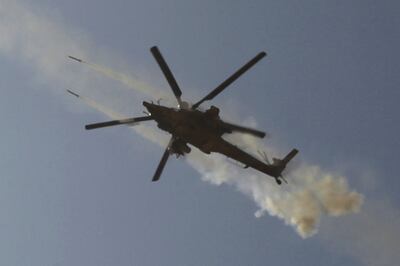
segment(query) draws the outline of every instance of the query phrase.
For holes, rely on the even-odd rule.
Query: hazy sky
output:
[[[0,119],[2,126],[0,165],[0,264],[44,266],[160,265],[397,265],[400,258],[400,202],[398,166],[399,135],[400,35],[399,4],[395,1],[207,1],[122,1],[0,0],[0,64],[1,76]],[[269,55],[213,101],[220,108],[222,116],[237,123],[253,125],[270,133],[272,137],[261,142],[281,156],[295,146],[301,151],[293,164],[291,184],[283,188],[250,170],[242,170],[216,156],[210,162],[196,154],[191,161],[171,159],[157,184],[150,181],[164,149],[153,141],[166,142],[166,134],[154,135],[159,131],[143,128],[136,132],[124,126],[88,132],[84,131],[84,124],[110,119],[64,92],[68,87],[114,111],[129,116],[140,116],[143,109],[142,102],[170,95],[170,89],[149,51],[152,45],[158,45],[174,73],[186,100],[195,102],[260,51],[266,51]],[[69,53],[131,76],[124,84],[101,75],[86,65],[76,63],[66,58]],[[316,224],[308,238],[300,237],[296,219],[297,211],[302,214],[311,207],[309,202],[315,205]],[[365,200],[359,212],[338,213],[329,209],[329,204],[339,205],[347,198],[341,195],[358,195]],[[311,194],[311,200],[292,207],[302,192]],[[300,183],[305,170],[314,169],[310,184]],[[332,184],[342,184],[322,195],[325,191],[324,180],[334,180]],[[260,210],[270,213],[257,218]],[[150,128],[156,129],[154,122],[147,122]],[[137,82],[147,82],[148,87]]]

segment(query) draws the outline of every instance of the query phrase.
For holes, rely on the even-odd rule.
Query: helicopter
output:
[[[229,142],[222,137],[223,135],[238,132],[252,135],[259,138],[264,138],[267,134],[259,130],[246,127],[227,122],[222,120],[219,115],[220,111],[218,107],[212,106],[206,110],[201,110],[199,107],[203,102],[211,100],[219,94],[237,79],[267,55],[264,51],[259,53],[199,101],[191,105],[187,102],[182,100],[182,92],[173,74],[157,46],[153,46],[150,50],[166,79],[178,103],[177,107],[169,107],[160,105],[160,101],[156,103],[143,101],[143,106],[147,109],[146,116],[122,119],[90,124],[86,125],[84,129],[88,130],[119,125],[134,125],[135,123],[147,121],[155,121],[160,129],[169,133],[171,136],[152,179],[153,182],[158,181],[170,156],[174,154],[178,157],[187,154],[191,152],[191,146],[195,147],[206,154],[215,153],[222,154],[244,165],[244,168],[252,168],[274,178],[277,184],[281,185],[282,181],[287,182],[282,173],[286,166],[298,153],[298,149],[292,149],[283,159],[273,158],[271,162],[265,152],[261,154],[263,161],[255,157]],[[83,60],[72,56],[68,56],[69,58],[79,62],[83,62]],[[66,90],[71,94],[77,97],[81,97],[70,90]]]

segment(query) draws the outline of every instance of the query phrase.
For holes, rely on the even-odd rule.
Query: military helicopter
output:
[[[171,71],[158,48],[154,46],[150,50],[155,59],[162,71],[176,99],[178,104],[177,108],[163,106],[157,103],[143,101],[143,105],[147,110],[147,116],[136,117],[91,124],[84,126],[88,130],[125,124],[130,125],[139,122],[154,120],[159,128],[171,134],[170,140],[164,152],[153,177],[151,181],[158,181],[170,155],[174,154],[178,157],[191,152],[191,149],[188,144],[197,148],[203,152],[209,154],[214,152],[222,154],[243,164],[245,168],[251,167],[274,178],[279,186],[283,181],[287,182],[281,174],[290,160],[298,153],[298,149],[293,149],[282,159],[273,158],[272,164],[265,153],[261,154],[265,162],[258,159],[222,138],[222,135],[237,132],[248,134],[261,138],[265,137],[266,133],[258,130],[226,122],[221,119],[219,115],[219,108],[212,106],[204,111],[198,108],[205,101],[211,100],[264,57],[266,56],[266,52],[261,52],[234,73],[203,98],[199,101],[191,105],[181,99],[182,92]],[[82,60],[73,56],[68,56],[72,59],[82,63]],[[69,90],[68,92],[79,98],[79,95]]]

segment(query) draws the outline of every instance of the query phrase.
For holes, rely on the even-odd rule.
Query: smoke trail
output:
[[[133,126],[129,125],[125,125],[136,131],[140,135],[148,140],[161,146],[165,146],[168,140],[167,141],[166,135],[161,133],[160,131],[155,129],[154,127],[150,127],[143,124],[138,123]],[[85,96],[79,95],[79,99],[85,104],[90,107],[99,112],[102,113],[111,119],[123,119],[127,117],[122,114],[117,112]]]
[[[300,235],[305,238],[310,236],[317,232],[318,226],[322,215],[335,216],[339,216],[351,213],[358,212],[363,202],[363,196],[356,192],[349,190],[347,183],[346,178],[324,171],[317,166],[305,163],[300,164],[297,168],[290,172],[290,176],[289,185],[277,186],[274,180],[262,174],[253,171],[249,173],[248,169],[244,170],[231,166],[222,156],[214,155],[206,158],[197,151],[190,156],[188,161],[195,169],[201,173],[204,180],[216,185],[220,185],[225,183],[236,186],[238,190],[249,196],[255,201],[259,208],[255,215],[256,217],[260,217],[267,213],[273,216],[276,216],[284,220],[286,224],[293,226]],[[265,147],[258,141],[251,137],[239,135],[235,137],[235,144],[238,141],[250,147],[256,144],[258,148]]]
[[[259,208],[255,215],[259,217],[266,213],[281,218],[288,224],[294,227],[302,237],[307,237],[316,232],[322,215],[339,216],[359,211],[364,197],[348,188],[346,178],[323,170],[313,164],[303,163],[290,174],[290,185],[277,186],[271,178],[250,169],[245,170],[232,166],[223,156],[217,155],[205,156],[198,151],[194,149],[188,157],[188,162],[202,175],[202,179],[216,185],[227,184],[235,186],[238,190],[253,199]],[[95,52],[90,42],[85,43],[75,42],[73,38],[64,32],[68,31],[42,16],[38,16],[23,6],[13,1],[0,0],[0,36],[0,52],[17,56],[38,70],[41,79],[55,85],[75,83],[85,87],[85,94],[92,95],[100,92],[91,88],[102,88],[101,83],[95,83],[93,75],[86,75],[78,74],[66,64],[64,56],[66,52],[72,51],[81,55]],[[94,64],[90,64],[91,68],[108,76],[121,81],[125,84],[141,92],[152,95],[155,99],[162,95],[158,90],[152,89],[137,80],[118,74],[111,70]],[[133,127],[140,135],[160,145],[165,145],[162,133],[146,126]],[[238,144],[247,147],[254,152],[264,146],[253,138],[243,135],[236,135],[231,138]],[[121,118],[119,114],[111,111],[93,101],[83,98],[86,103],[113,118]],[[113,103],[115,99],[107,99],[110,107],[118,107]],[[269,153],[281,155],[285,153],[268,149]]]
[[[162,98],[165,99],[171,99],[171,95],[164,92],[165,91],[158,90],[154,88],[146,83],[137,79],[135,79],[125,74],[116,71],[110,68],[89,62],[85,60],[81,60],[81,63],[85,64],[95,71],[105,76],[115,80],[119,81],[128,87],[147,95],[151,96],[156,99]]]
[[[99,104],[99,103],[84,96],[82,96],[80,95],[79,97],[85,104],[99,112],[100,112],[112,119],[123,119],[124,117],[123,115],[103,105]]]

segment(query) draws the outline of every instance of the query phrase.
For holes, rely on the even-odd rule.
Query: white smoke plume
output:
[[[84,96],[80,95],[79,97],[85,104],[94,109],[104,114],[110,118],[113,119],[122,119],[124,118],[123,114],[117,112],[103,105],[99,104],[99,103]]]
[[[154,98],[163,99],[167,99],[171,101],[171,95],[163,91],[156,89],[144,82],[126,75],[126,74],[115,71],[114,70],[104,66],[86,61],[83,59],[81,63],[85,64],[95,71],[105,76],[118,81],[122,83],[128,87],[135,90],[147,95],[151,96]]]
[[[189,163],[201,174],[202,179],[216,185],[225,184],[233,185],[240,191],[252,198],[260,209],[255,214],[258,218],[266,213],[281,218],[288,224],[294,227],[302,237],[308,237],[316,232],[322,215],[339,216],[359,211],[364,198],[358,193],[350,190],[347,184],[346,178],[323,170],[316,166],[303,163],[291,172],[289,185],[277,186],[274,180],[265,175],[249,169],[244,170],[229,163],[223,156],[217,155],[205,156],[198,151],[194,149],[188,158]],[[91,80],[92,76],[87,73],[84,75],[75,73],[70,64],[66,63],[65,54],[71,51],[84,56],[95,49],[89,49],[90,42],[86,40],[81,43],[74,41],[74,34],[66,34],[66,30],[42,16],[38,16],[28,8],[13,1],[1,0],[0,8],[0,53],[17,55],[19,60],[26,62],[34,67],[42,78],[58,87],[63,83],[80,82],[80,87],[85,86],[85,95],[96,93],[94,89],[102,85]],[[86,63],[93,69],[109,77],[116,79],[141,92],[151,95],[155,98],[160,96],[160,90],[154,89],[142,82],[96,64]],[[253,152],[260,148],[271,153],[271,149],[266,149],[262,144],[251,137],[243,135],[235,135],[231,137],[237,143]],[[138,133],[148,139],[161,145],[165,145],[164,139],[156,129],[142,125],[134,128]],[[83,97],[84,101],[89,105],[113,118],[119,118],[123,116],[93,101]],[[284,153],[276,151],[272,154],[278,154],[281,158]]]
[[[367,200],[364,205],[362,211],[358,215],[350,216],[340,220],[340,224],[327,220],[318,236],[334,249],[342,253],[346,253],[360,259],[361,265],[372,266],[388,266],[397,265],[400,260],[400,232],[399,228],[400,220],[400,210],[392,202],[385,200]],[[331,241],[333,235],[336,237],[336,241]]]
[[[274,180],[259,172],[241,169],[228,163],[224,157],[217,155],[206,157],[198,152],[194,152],[189,158],[189,163],[202,174],[202,179],[217,185],[226,183],[236,186],[240,191],[249,196],[255,201],[259,208],[255,215],[256,217],[260,217],[266,213],[281,218],[288,224],[294,227],[299,234],[303,237],[308,237],[317,232],[318,225],[322,215],[339,216],[359,211],[363,201],[363,195],[349,189],[346,178],[323,170],[318,166],[302,163],[295,169],[290,171],[290,177],[289,184],[281,186],[277,186]],[[259,141],[251,137],[237,135],[235,138],[235,143],[239,142],[248,147],[253,147],[253,152],[258,149],[271,150],[262,145]]]

